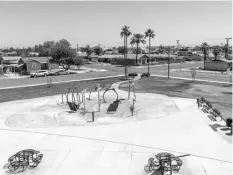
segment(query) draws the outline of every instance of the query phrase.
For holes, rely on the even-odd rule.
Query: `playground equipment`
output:
[[[103,102],[106,103],[106,101],[105,96],[106,92],[111,91],[115,92],[116,96],[116,100],[114,101],[118,101],[119,99],[118,98],[118,94],[115,89],[116,88],[112,88],[111,86],[109,87],[104,91],[103,96]]]
[[[72,90],[76,87],[70,87],[70,89],[69,87],[65,93],[62,93],[61,98],[61,102],[57,104],[60,105],[67,104],[69,101],[69,95],[71,91],[74,91]],[[66,99],[66,101],[64,101],[64,96]]]
[[[51,76],[47,76],[47,86],[49,89],[52,85],[52,80]]]
[[[38,154],[41,152],[31,149],[28,149],[20,151],[13,155],[8,159],[8,164],[7,162],[3,168],[4,169],[9,169],[5,172],[11,174],[15,174],[23,172],[27,169],[33,169],[38,166],[41,161],[43,157],[43,154]]]
[[[91,100],[91,94],[94,90],[95,92],[100,90],[101,89],[100,84],[95,84],[91,89],[89,92],[89,98],[88,96],[87,100]]]
[[[134,85],[134,82],[132,78],[130,78],[128,82],[128,101],[131,95],[131,89],[132,89],[134,97],[133,97],[135,100],[136,102],[136,97]]]
[[[178,173],[180,169],[181,165],[182,167],[182,162],[179,158],[179,157],[190,156],[189,154],[181,156],[179,156],[175,157],[173,154],[165,152],[161,153],[160,153],[156,155],[155,156],[156,160],[153,158],[149,158],[148,163],[144,168],[145,172],[154,174],[156,172],[161,172],[162,175],[166,174],[167,175],[172,175],[172,173]]]

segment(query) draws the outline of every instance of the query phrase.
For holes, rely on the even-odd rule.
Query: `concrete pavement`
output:
[[[188,154],[192,155],[181,158],[183,165],[178,174],[193,175],[193,174],[204,175],[216,175],[223,174],[228,175],[232,174],[232,143],[222,136],[226,131],[215,131],[210,128],[211,123],[208,119],[205,113],[197,109],[196,100],[191,99],[171,98],[163,95],[139,93],[137,95],[136,108],[137,114],[131,117],[122,115],[110,116],[104,112],[107,108],[102,108],[103,112],[97,121],[92,124],[88,124],[84,121],[82,126],[78,126],[76,121],[80,121],[78,113],[72,113],[64,117],[56,115],[68,110],[67,106],[58,106],[57,104],[60,100],[61,96],[46,97],[8,102],[0,104],[0,135],[1,139],[0,150],[0,164],[3,166],[11,155],[20,150],[30,148],[41,151],[44,155],[42,162],[33,172],[33,174],[61,175],[66,174],[80,174],[84,175],[97,174],[105,175],[106,174],[123,175],[127,174],[136,175],[146,175],[144,167],[147,163],[149,158],[160,152],[169,152],[177,156]],[[127,97],[127,92],[121,90],[117,90],[121,98]],[[126,106],[118,108],[120,113],[127,113],[128,109]],[[93,101],[87,101],[87,105],[95,101],[96,93],[93,93]],[[114,94],[110,93],[107,98],[110,100],[114,98]],[[84,117],[83,120],[89,120],[89,117]],[[51,125],[55,121],[58,125]],[[3,170],[1,173],[5,174]]]

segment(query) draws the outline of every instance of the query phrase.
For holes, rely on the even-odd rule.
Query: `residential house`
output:
[[[95,54],[91,54],[89,57],[89,60],[93,62],[98,62],[98,60],[99,56]]]
[[[0,63],[2,66],[3,73],[4,72],[16,72],[16,70],[18,67],[19,66],[18,63],[21,57],[19,56],[0,56]]]
[[[22,65],[23,66],[23,70],[27,72],[42,70],[58,69],[59,67],[59,65],[57,63],[51,62],[51,57],[24,57],[26,58],[21,58],[19,61],[19,65]]]
[[[148,63],[148,59],[149,59],[148,55],[144,54],[138,54],[137,64],[136,63],[136,54],[128,54],[127,57],[127,59],[125,60],[123,55],[120,56],[122,57],[115,58],[112,63],[114,64],[123,65],[127,64],[127,65],[131,66],[135,66],[138,64],[139,65],[147,64]]]
[[[116,55],[106,54],[104,55],[98,56],[98,61],[101,62],[106,62],[110,63],[114,62],[114,60],[118,59],[122,59],[125,57],[122,55]]]

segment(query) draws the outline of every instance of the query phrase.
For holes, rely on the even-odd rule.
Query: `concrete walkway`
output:
[[[90,78],[75,80],[62,81],[52,82],[52,84],[58,84],[72,82],[88,81],[93,80],[103,79],[112,78],[124,76],[123,74],[119,74],[119,75],[112,76],[98,77],[94,78]],[[2,87],[0,87],[0,90],[5,89],[13,89],[17,88],[30,87],[43,85],[47,85],[47,83],[41,83],[39,84],[26,85],[18,86]]]
[[[33,173],[37,175],[43,174],[48,175],[62,175],[67,173],[68,170],[70,175],[77,174],[87,175],[96,174],[107,175],[111,174],[118,175],[132,174],[133,175],[147,175],[144,171],[144,167],[147,163],[149,158],[160,152],[169,152],[177,156],[190,154],[192,155],[180,159],[184,162],[179,174],[191,175],[195,174],[202,175],[217,175],[221,174],[228,175],[232,174],[232,144],[223,139],[219,134],[211,129],[206,122],[206,115],[202,111],[197,109],[196,101],[191,99],[170,98],[164,95],[152,94],[137,94],[137,103],[141,102],[140,106],[148,109],[148,104],[155,104],[152,110],[146,110],[140,115],[146,115],[151,116],[150,119],[123,123],[114,123],[106,125],[72,126],[61,126],[51,127],[48,125],[39,128],[26,126],[22,128],[8,127],[5,122],[8,117],[17,113],[25,114],[30,109],[32,109],[30,118],[26,119],[32,124],[36,122],[32,116],[35,115],[36,109],[45,108],[39,114],[46,113],[53,116],[54,108],[60,97],[46,97],[28,100],[24,100],[2,103],[0,105],[1,114],[0,119],[0,135],[1,139],[0,150],[0,163],[3,167],[9,157],[18,151],[23,149],[30,148],[41,151],[44,155],[43,161]],[[170,102],[171,99],[176,105],[179,111],[167,114],[159,118],[153,118],[160,113],[152,111],[163,109],[161,107],[166,103]],[[127,92],[118,90],[118,93],[122,96],[127,96]],[[26,120],[17,118],[21,123],[26,122]],[[47,113],[45,107],[50,110]],[[47,123],[50,119],[46,117]],[[72,118],[67,117],[67,121]],[[155,99],[161,99],[156,102]]]
[[[232,86],[232,81],[231,83],[229,82],[215,81],[210,80],[198,79],[193,80],[195,81],[204,82],[217,83],[222,84],[226,84],[230,85],[231,84]],[[190,78],[186,78],[178,77],[170,76],[168,77],[172,79],[188,80],[192,81],[192,79]],[[150,76],[162,77],[167,78],[168,76],[165,76],[157,74],[153,74]]]

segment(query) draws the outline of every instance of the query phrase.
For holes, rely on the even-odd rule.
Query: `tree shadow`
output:
[[[225,133],[225,135],[230,136],[232,136],[232,133]]]
[[[151,175],[163,175],[161,171],[159,169],[158,171],[154,171]]]
[[[214,124],[212,125],[208,125],[216,132],[217,132],[217,128],[223,127],[225,127],[219,124]]]
[[[227,127],[219,129],[222,131],[229,131],[231,129]]]

